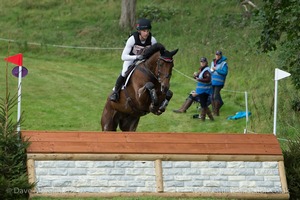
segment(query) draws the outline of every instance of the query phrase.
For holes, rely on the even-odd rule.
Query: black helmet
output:
[[[137,24],[136,26],[137,30],[142,30],[149,29],[153,28],[151,26],[151,21],[147,19],[139,19]]]

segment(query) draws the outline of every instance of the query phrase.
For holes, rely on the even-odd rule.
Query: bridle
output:
[[[163,60],[165,62],[169,63],[173,63],[173,59],[171,58],[160,56],[157,61],[158,71],[156,78],[158,81],[160,83],[166,79],[170,79],[171,75],[173,74],[169,73],[171,74],[165,74],[161,72],[161,61]],[[163,79],[161,79],[161,75],[163,75]]]
[[[145,67],[141,67],[137,66],[137,70],[138,69],[143,72],[147,74],[149,74],[154,78],[160,83],[164,81],[162,80],[168,79],[170,78],[172,74],[171,73],[169,74],[165,74],[161,72],[161,61],[163,61],[169,63],[173,63],[173,59],[171,58],[169,58],[161,56],[157,59],[156,65],[157,63],[157,75],[149,69],[150,68],[146,66],[145,62],[143,62],[143,66]],[[163,75],[163,79],[161,79],[161,75]]]

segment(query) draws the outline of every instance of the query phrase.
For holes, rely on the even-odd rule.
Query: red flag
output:
[[[22,64],[23,58],[21,53],[17,54],[16,55],[5,58],[6,61],[9,62],[13,63],[19,66],[20,66],[24,65]]]

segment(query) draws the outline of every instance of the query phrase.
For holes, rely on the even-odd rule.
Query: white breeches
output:
[[[133,61],[124,61],[123,64],[123,66],[121,74],[124,78],[125,76],[125,74],[128,69],[128,68],[132,63],[133,65]]]

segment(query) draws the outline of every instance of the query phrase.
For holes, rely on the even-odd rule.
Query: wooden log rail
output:
[[[155,161],[156,187],[156,193],[142,193],[142,195],[179,196],[203,196],[203,194],[187,193],[172,193],[164,192],[162,161],[224,161],[269,162],[273,161],[278,162],[278,167],[280,178],[282,193],[275,194],[273,193],[268,194],[264,193],[253,194],[252,196],[247,193],[208,193],[205,195],[236,198],[277,199],[288,199],[289,195],[288,192],[281,148],[276,137],[272,134],[216,134],[194,133],[178,133],[148,132],[144,133],[132,132],[121,133],[115,132],[67,131],[22,131],[22,137],[29,140],[31,144],[27,150],[28,170],[30,182],[36,182],[35,171],[35,161],[53,160],[98,161]]]

